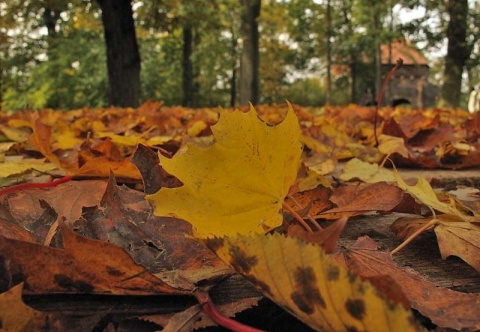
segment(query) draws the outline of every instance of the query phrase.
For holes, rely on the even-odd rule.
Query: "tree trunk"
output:
[[[357,60],[354,54],[352,52],[350,55],[350,103],[358,103],[359,99],[358,97],[357,86]]]
[[[232,35],[231,45],[232,57],[232,62],[231,67],[232,71],[232,75],[230,79],[230,107],[235,107],[237,95],[237,60],[238,62],[237,53],[237,43],[237,37],[235,33],[235,30],[232,25],[230,31]]]
[[[130,0],[97,0],[102,11],[102,18],[107,57],[107,65],[109,81],[109,101],[110,105],[125,107],[138,107],[140,99],[140,57],[135,32],[132,6]]]
[[[257,21],[260,15],[261,5],[261,0],[239,0],[242,7],[241,20],[241,30],[243,43],[242,48],[240,71],[239,94],[239,103],[244,106],[250,102],[255,105],[259,100],[259,40],[258,23]]]
[[[191,25],[187,23],[183,28],[183,40],[182,63],[183,72],[182,75],[182,81],[183,97],[182,106],[187,107],[194,107],[194,97],[195,93],[194,84],[194,79],[193,66],[191,58],[193,51],[193,33]]]
[[[466,41],[468,8],[468,0],[449,0],[446,8],[450,18],[447,28],[447,37],[448,39],[447,54],[445,58],[444,81],[441,91],[442,99],[446,106],[454,107],[458,107],[460,102],[461,91],[462,75],[466,62],[470,55],[471,49]]]
[[[376,100],[378,98],[382,83],[382,73],[381,50],[381,43],[379,34],[382,29],[378,10],[377,7],[374,7],[374,11],[372,17],[373,21],[374,45],[375,49],[374,58],[375,82],[375,91],[374,95]],[[381,106],[383,105],[378,105]]]
[[[48,7],[44,7],[43,17],[43,21],[47,29],[48,37],[52,38],[53,37],[57,34],[56,26],[57,22],[60,18],[61,11],[59,10],[54,10]]]
[[[327,72],[327,83],[326,100],[326,104],[331,104],[332,94],[332,79],[331,75],[332,59],[331,41],[332,35],[332,29],[331,6],[331,0],[327,0],[326,21],[327,38],[326,42]]]

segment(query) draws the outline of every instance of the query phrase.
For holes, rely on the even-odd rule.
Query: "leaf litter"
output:
[[[178,108],[162,108],[160,103],[148,102],[136,110],[108,109],[81,110],[69,112],[40,111],[38,116],[18,113],[5,120],[0,130],[12,142],[0,153],[8,157],[21,152],[23,159],[47,158],[44,171],[59,176],[63,170],[76,180],[42,189],[33,187],[4,194],[0,206],[0,256],[5,274],[0,283],[2,291],[15,290],[24,294],[177,294],[183,296],[197,286],[194,282],[188,292],[177,282],[167,284],[163,276],[169,271],[179,276],[186,272],[199,277],[212,270],[208,289],[230,276],[225,263],[247,277],[261,292],[314,329],[354,327],[359,330],[388,326],[415,330],[419,328],[408,308],[412,306],[439,327],[468,330],[479,329],[479,323],[473,312],[479,302],[476,294],[468,294],[437,287],[432,282],[393,263],[388,253],[367,242],[341,248],[342,230],[364,214],[384,214],[399,211],[417,214],[411,220],[401,219],[391,226],[404,239],[429,222],[437,236],[442,259],[454,254],[476,268],[478,197],[471,196],[469,202],[434,190],[425,179],[420,178],[416,185],[406,183],[399,174],[383,167],[386,158],[401,166],[454,169],[479,165],[478,148],[469,116],[452,110],[430,110],[420,111],[381,109],[378,113],[383,126],[373,127],[374,111],[358,106],[326,107],[322,116],[314,116],[299,106],[261,107],[239,111],[193,110]],[[5,167],[13,167],[13,172],[4,175],[10,181],[33,181],[35,167],[19,170],[6,157]],[[202,304],[170,321],[170,326],[191,326],[198,309],[210,305]],[[350,158],[341,177],[328,178],[338,162]],[[248,298],[236,304],[238,308],[225,314],[229,317],[259,301]],[[131,188],[142,188],[156,207],[154,211],[139,191]],[[340,271],[338,281],[324,274],[321,270]],[[169,321],[156,316],[151,316],[158,326],[168,326]],[[195,237],[208,244],[225,262],[201,245]],[[27,317],[30,330],[35,330],[39,323]],[[290,235],[262,235],[275,229]],[[384,312],[385,322],[369,319]],[[153,212],[182,218],[153,216]],[[344,293],[345,285],[358,293]],[[117,186],[115,178],[131,187]],[[24,289],[10,288],[22,281]],[[300,225],[292,215],[305,220]],[[300,161],[302,141],[305,147]],[[312,264],[315,258],[323,264]],[[375,145],[377,129],[379,145]],[[176,195],[176,201],[167,201]]]

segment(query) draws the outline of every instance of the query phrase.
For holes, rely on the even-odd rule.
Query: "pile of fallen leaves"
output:
[[[327,107],[314,113],[297,106],[286,105],[237,110],[166,108],[159,103],[148,102],[137,109],[84,109],[66,112],[47,110],[14,114],[0,118],[1,185],[0,252],[0,320],[3,330],[128,330],[132,319],[150,323],[153,330],[187,331],[217,324],[239,331],[258,331],[227,318],[258,303],[258,296],[245,297],[216,306],[208,294],[212,288],[226,282],[235,273],[241,274],[260,292],[313,329],[335,331],[393,330],[404,331],[423,330],[412,309],[439,327],[462,330],[480,330],[480,296],[438,287],[433,281],[399,267],[372,239],[364,236],[345,248],[337,245],[343,230],[362,214],[403,212],[413,215],[393,222],[391,230],[406,241],[394,253],[422,232],[434,229],[442,257],[457,256],[480,272],[479,202],[478,191],[472,190],[469,200],[436,190],[421,176],[415,184],[407,183],[392,165],[456,169],[480,165],[478,116],[458,110],[381,109],[376,117],[374,109],[359,106]],[[198,303],[174,312],[135,313],[120,323],[108,323],[109,310],[85,314],[59,310],[41,311],[25,305],[21,296],[70,295],[111,295],[131,297],[151,295],[195,297]],[[339,162],[346,163],[340,176],[331,177]],[[322,228],[324,220],[334,221]]]

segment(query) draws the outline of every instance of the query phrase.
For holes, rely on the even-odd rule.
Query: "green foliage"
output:
[[[10,29],[15,29],[16,34],[12,34],[8,40],[1,44],[1,54],[6,57],[2,68],[2,109],[13,110],[23,109],[27,106],[34,108],[52,108],[65,109],[104,106],[106,102],[107,85],[105,52],[102,31],[92,18],[96,9],[89,5],[90,11],[78,10],[73,2],[69,8],[65,3],[52,0],[44,3],[31,2],[12,2],[8,8],[6,17],[18,21],[10,23]],[[46,11],[51,14],[47,19]],[[49,29],[42,29],[43,24]],[[35,12],[30,12],[33,7]],[[50,22],[55,23],[51,27]]]
[[[153,37],[141,38],[139,42],[140,53],[142,58],[141,79],[142,84],[141,91],[143,100],[161,100],[168,105],[180,105],[182,101],[181,80],[181,54],[182,44],[177,32],[176,34],[169,34],[166,36],[158,38]]]
[[[319,106],[325,104],[325,84],[316,78],[305,78],[296,80],[285,88],[282,94],[283,99],[294,100],[298,104],[306,106]],[[275,102],[282,102],[280,99]]]
[[[107,82],[105,63],[105,54],[103,41],[100,35],[87,32],[73,30],[68,35],[56,40],[55,45],[45,54],[46,60],[36,62],[29,74],[15,79],[24,80],[23,84],[8,86],[4,96],[4,108],[12,110],[22,109],[28,105],[33,108],[48,108],[69,109],[87,106],[95,107],[104,106],[106,102]]]
[[[28,105],[33,108],[49,107],[67,109],[89,106],[93,107],[106,105],[108,84],[101,17],[96,1],[74,0],[68,2],[56,0],[8,0],[0,13],[0,95],[1,109],[21,109]],[[142,100],[162,100],[168,105],[180,105],[183,99],[182,82],[182,29],[187,24],[191,26],[196,37],[191,58],[192,64],[196,106],[229,106],[233,85],[238,83],[241,42],[239,35],[240,3],[236,0],[206,0],[206,6],[199,6],[197,1],[163,0],[159,3],[134,1],[138,40],[142,60],[141,83]],[[260,20],[260,98],[262,103],[281,103],[285,99],[305,105],[320,105],[325,102],[326,80],[326,1],[296,0],[263,1]],[[433,50],[444,41],[446,20],[437,20],[438,25],[419,20],[403,25],[398,24],[398,17],[390,27],[391,3],[379,0],[331,0],[332,58],[334,66],[344,66],[344,72],[333,74],[332,103],[349,103],[352,99],[358,101],[368,85],[375,81],[374,54],[378,43],[386,43],[396,37],[406,35],[414,41],[422,41]],[[480,29],[477,23],[480,12],[479,2],[469,2],[468,31],[467,42],[473,51],[480,47]],[[426,7],[426,18],[441,18],[446,2],[438,0],[402,0],[395,5],[407,8]],[[469,81],[463,89],[478,83],[480,58],[477,52],[472,52],[466,64]],[[431,73],[441,80],[445,62],[432,63]],[[355,71],[358,79],[353,79],[350,73]],[[359,65],[368,58],[372,63]]]

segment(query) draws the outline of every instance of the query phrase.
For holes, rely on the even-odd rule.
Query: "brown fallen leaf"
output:
[[[43,200],[56,211],[59,216],[64,216],[69,224],[81,217],[83,207],[96,205],[101,198],[108,182],[101,180],[84,180],[82,181],[71,181],[52,188],[44,189],[28,189],[16,192],[8,195],[5,200],[9,207],[14,218],[23,225],[27,226],[31,224],[43,213],[44,209],[40,205],[39,201]]]
[[[327,227],[320,230],[313,232],[308,232],[303,229],[304,228],[297,224],[290,225],[287,231],[287,234],[293,237],[296,237],[301,239],[308,243],[316,244],[323,248],[326,253],[333,253],[337,244],[339,238],[348,220],[348,217],[342,217]]]
[[[75,293],[129,295],[150,294],[183,294],[183,292],[172,288],[146,271],[144,267],[135,264],[123,249],[110,243],[88,239],[79,235],[67,227],[64,223],[60,223],[60,227],[64,249],[58,249],[32,243],[0,237],[0,260],[4,264],[0,269],[10,276],[11,282],[25,282],[25,293],[32,294],[65,293]],[[5,285],[0,285],[3,289]]]
[[[115,178],[112,173],[99,204],[98,201],[95,206],[85,207],[81,217],[73,223],[72,227],[79,233],[89,238],[106,241],[119,245],[132,257],[137,264],[141,264],[152,273],[169,270],[192,270],[226,266],[213,253],[191,237],[192,233],[191,226],[185,221],[174,218],[162,218],[153,216],[151,205],[146,202],[143,194],[124,186],[120,187],[116,185]]]
[[[316,188],[295,193],[290,195],[285,199],[285,203],[293,209],[293,210],[299,212],[302,216],[301,210],[305,210],[305,212],[311,215],[315,215],[327,209],[333,208],[333,204],[329,199],[332,194],[332,189],[325,187],[319,184]]]
[[[432,217],[428,218],[417,217],[407,218],[401,218],[395,221],[390,227],[391,231],[399,238],[407,238],[423,227],[431,224],[431,228],[433,228],[436,235],[442,259],[446,258],[453,255],[459,257],[478,271],[480,272],[480,261],[478,258],[480,255],[480,226],[475,223],[465,222],[454,216],[448,215],[440,215],[435,218]]]
[[[337,219],[342,216],[348,217],[363,214],[367,212],[378,211],[390,211],[396,207],[401,202],[404,192],[396,186],[390,185],[385,182],[377,182],[364,187],[350,186],[340,187],[335,189],[330,199],[338,207],[324,211],[313,217],[317,218],[332,219]]]
[[[378,250],[378,245],[370,238],[365,236],[360,238],[353,244],[349,246],[341,253],[335,256],[338,260],[343,261],[351,272],[366,278],[374,277],[389,276],[399,285],[413,307],[440,327],[458,330],[480,330],[480,320],[478,314],[478,310],[480,303],[480,294],[470,294],[458,292],[449,289],[437,287],[434,282],[421,275],[410,273],[398,266],[392,259],[388,252],[382,252]]]
[[[159,155],[149,148],[139,143],[131,162],[137,167],[141,174],[144,187],[144,192],[147,194],[152,194],[158,191],[163,187],[173,188],[181,186],[182,184],[177,178],[167,173],[159,163]]]
[[[1,324],[0,328],[4,331],[25,331],[30,327],[37,325],[43,321],[46,315],[24,304],[21,297],[22,293],[23,284],[20,284],[13,287],[0,295],[0,320]]]
[[[79,332],[92,330],[100,320],[100,315],[91,315],[80,317],[72,317],[68,314],[45,312],[38,311],[26,305],[22,299],[22,294],[23,284],[20,283],[0,295],[0,320],[1,324],[0,331],[22,331],[37,332],[45,331],[60,332],[64,331]]]
[[[466,209],[468,209],[476,215],[480,215],[480,189],[478,188],[469,187],[461,186],[457,186],[455,190],[452,190],[448,192],[456,201]]]
[[[23,241],[32,242],[36,242],[35,238],[29,231],[22,227],[12,214],[9,206],[5,202],[5,198],[3,204],[0,204],[0,236],[1,236],[13,239],[18,239]]]

